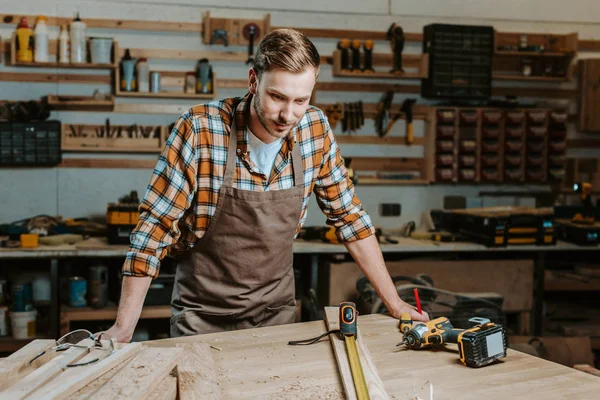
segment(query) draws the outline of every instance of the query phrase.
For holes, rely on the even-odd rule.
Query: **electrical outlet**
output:
[[[379,207],[379,212],[380,216],[384,217],[391,216],[400,216],[401,214],[401,204],[399,203],[386,203],[384,204],[380,204]]]

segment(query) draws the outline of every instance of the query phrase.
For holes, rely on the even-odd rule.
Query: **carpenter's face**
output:
[[[259,80],[255,73],[250,72],[250,79],[251,83],[250,90],[253,95],[253,106],[260,123],[269,134],[276,138],[285,138],[299,122],[307,110],[312,92],[316,82],[317,70],[311,67],[300,73],[294,73],[280,69],[264,72]],[[257,83],[253,86],[252,81]]]

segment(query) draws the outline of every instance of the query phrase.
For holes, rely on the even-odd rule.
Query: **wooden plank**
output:
[[[178,391],[178,378],[175,376],[168,375],[170,376],[165,377],[155,391],[154,391],[148,396],[147,400],[176,400]]]
[[[183,353],[183,349],[146,348],[139,354],[116,375],[97,391],[92,395],[90,399],[98,400],[102,399],[111,400],[115,400],[119,399],[126,400],[144,399],[157,388],[162,381],[176,365],[180,357]]]
[[[119,364],[115,367],[91,382],[73,394],[66,397],[65,400],[85,400],[89,399],[91,395],[101,388],[103,386],[111,379],[123,368],[132,360],[128,359]]]
[[[183,344],[176,346],[183,349],[184,353],[178,365],[178,371],[179,379],[178,383],[180,400],[209,399],[215,400],[222,399],[222,395],[211,351],[210,345],[206,343],[194,343],[192,344]]]
[[[106,358],[106,352],[102,350],[95,350],[79,361],[82,363],[98,358],[102,359],[100,361],[85,367],[70,368],[61,374],[51,382],[41,388],[26,398],[30,400],[55,399],[62,399],[76,392],[118,365],[131,358],[141,351],[143,346],[139,343],[131,343]]]
[[[355,171],[419,171],[422,165],[423,160],[419,158],[401,158],[379,157],[347,157],[352,159],[351,166]]]
[[[123,169],[132,168],[153,169],[156,165],[157,160],[147,159],[87,159],[67,158],[63,158],[62,162],[57,166],[61,168],[125,168]]]
[[[440,289],[463,293],[474,292],[494,292],[504,296],[503,311],[508,312],[530,311],[533,303],[533,262],[529,260],[499,260],[485,261],[419,261],[385,262],[391,276],[415,276],[423,272],[432,277],[435,287]],[[329,282],[329,293],[328,304],[338,304],[342,301],[356,299],[356,280],[364,275],[356,263],[330,263]]]
[[[181,105],[159,104],[144,104],[122,103],[115,104],[113,112],[117,113],[138,114],[173,114],[180,115],[186,112],[191,106],[189,105]]]
[[[162,31],[195,32],[202,32],[202,23],[188,23],[180,22],[158,21],[136,20],[104,19],[84,18],[88,28],[122,29],[127,30]],[[0,20],[6,24],[18,24],[19,20],[24,16],[30,21],[35,21],[36,15],[0,14]],[[69,25],[72,21],[72,17],[57,17],[49,16],[47,24],[50,26],[59,26],[65,24]]]
[[[359,328],[357,326],[357,337],[356,339],[360,361],[369,393],[370,399],[387,399],[389,398],[382,381],[372,360]],[[352,376],[345,344],[337,335],[329,335],[336,358],[346,394],[347,400],[356,399],[356,393],[354,387]],[[334,330],[339,329],[339,307],[325,307],[325,317],[327,325],[327,330]]]
[[[67,350],[62,354],[54,358],[29,374],[7,390],[0,394],[0,400],[9,400],[22,399],[56,377],[67,368],[67,364],[75,363],[88,354],[93,344],[92,340],[86,339],[79,344],[90,347],[82,348],[73,347]]]
[[[55,344],[54,340],[38,339],[31,342],[22,348],[1,361],[0,362],[0,390],[4,390],[9,386],[20,380],[30,373],[56,356],[56,351],[49,351]],[[43,351],[47,353],[34,361],[30,366],[29,362]]]
[[[245,63],[248,58],[247,52],[219,51],[189,50],[157,49],[144,49],[128,48],[130,51],[131,56],[135,58],[145,57],[151,59],[187,60],[197,60],[203,58],[207,58],[211,61],[219,61],[238,62]],[[119,60],[125,53],[126,49],[122,48],[119,52]]]
[[[381,137],[374,135],[350,135],[338,134],[335,136],[337,142],[341,144],[351,144],[355,145],[360,144],[385,145],[402,145],[406,146],[406,138],[403,136],[389,136]],[[423,145],[424,141],[424,137],[415,137],[412,145]]]
[[[331,91],[356,92],[384,92],[391,90],[397,93],[403,93],[420,94],[420,85],[387,84],[383,83],[363,83],[341,82],[319,82],[315,85],[316,90]]]
[[[575,139],[566,139],[568,149],[577,148],[583,148],[596,149],[600,148],[600,138],[596,139],[597,138],[579,138]],[[599,120],[600,122],[600,117]]]
[[[577,96],[577,91],[570,89],[556,89],[534,88],[521,88],[499,87],[492,87],[492,96],[506,96],[550,98],[575,100]]]
[[[23,82],[54,83],[61,82],[59,83],[94,84],[111,84],[112,80],[110,75],[93,75],[71,74],[41,73],[31,73],[9,72],[2,72],[0,75],[0,81]]]
[[[600,40],[579,40],[578,43],[579,51],[600,51]]]

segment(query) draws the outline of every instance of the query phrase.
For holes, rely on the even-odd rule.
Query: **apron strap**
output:
[[[224,177],[223,186],[228,187],[233,187],[233,182],[236,165],[237,155],[237,134],[236,115],[234,110],[230,132],[230,136]],[[301,153],[300,150],[300,146],[297,141],[294,145],[292,152],[292,164],[294,175],[294,183],[295,187],[303,187],[304,183],[304,171]]]

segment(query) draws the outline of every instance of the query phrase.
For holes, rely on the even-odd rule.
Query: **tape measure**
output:
[[[357,332],[357,318],[358,314],[354,302],[341,302],[339,309],[339,330],[331,330],[313,338],[302,340],[289,341],[288,345],[310,345],[316,343],[326,336],[334,333],[339,334],[340,338],[345,341],[353,381],[358,400],[369,400],[370,398],[363,370],[360,361],[356,342]]]
[[[361,363],[359,357],[356,343],[357,329],[357,311],[354,303],[350,302],[342,302],[340,306],[339,325],[340,323],[340,336],[345,340],[347,352],[355,389],[358,400],[369,399],[369,394]]]

